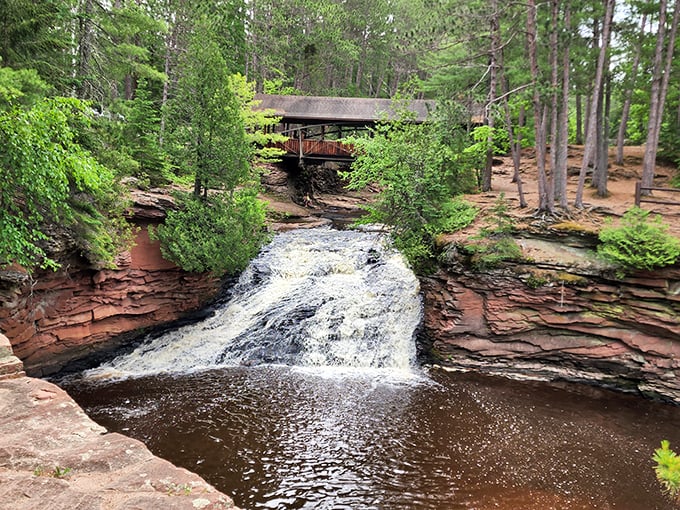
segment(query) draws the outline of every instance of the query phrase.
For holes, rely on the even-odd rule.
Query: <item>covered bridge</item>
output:
[[[351,148],[338,140],[357,130],[371,126],[380,120],[396,118],[400,109],[408,110],[414,114],[414,122],[421,123],[425,121],[430,111],[434,109],[436,102],[429,100],[409,100],[402,103],[387,99],[311,96],[297,96],[257,94],[254,99],[260,102],[258,109],[271,109],[281,118],[279,131],[291,138],[281,146],[289,156],[294,156],[300,159],[347,160],[352,159]]]

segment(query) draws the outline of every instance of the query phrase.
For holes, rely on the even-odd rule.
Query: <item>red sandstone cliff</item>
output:
[[[433,351],[443,364],[460,367],[471,367],[510,374],[595,382],[658,394],[680,403],[680,267],[642,273],[620,280],[606,273],[586,250],[563,244],[534,240],[520,240],[523,250],[529,261],[484,272],[472,271],[453,256],[445,268],[422,282],[425,299],[425,333],[433,343]]]
[[[30,279],[20,273],[13,273],[19,283],[11,285],[0,291],[0,331],[10,339],[15,355],[23,360],[27,374],[39,376],[55,372],[71,360],[81,358],[102,347],[110,347],[110,341],[122,334],[175,320],[187,312],[198,309],[218,293],[220,281],[211,275],[188,273],[162,258],[158,243],[149,239],[148,226],[164,217],[163,207],[168,205],[161,198],[144,195],[137,195],[134,221],[139,225],[134,248],[119,257],[117,270],[97,270],[84,267],[64,267],[56,272],[44,271],[34,274]]]

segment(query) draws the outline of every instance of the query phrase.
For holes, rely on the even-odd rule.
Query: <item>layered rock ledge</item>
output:
[[[471,270],[456,250],[455,243],[448,249],[448,261],[438,273],[422,281],[425,299],[425,331],[438,362],[458,368],[471,368],[515,376],[588,382],[655,395],[680,403],[680,266],[652,272],[640,272],[621,279],[595,259],[585,239],[517,239],[526,260],[485,271]]]
[[[60,388],[46,381],[24,376],[21,364],[11,353],[8,340],[0,334],[0,367],[14,366],[13,370],[7,369],[0,379],[0,507],[15,510],[70,510],[78,508],[90,510],[125,510],[129,509],[160,510],[201,510],[236,509],[231,498],[219,492],[197,475],[154,456],[141,442],[116,433],[110,433],[87,417],[80,407]]]
[[[134,248],[118,257],[116,269],[97,270],[83,265],[66,265],[56,272],[42,271],[30,277],[17,271],[16,281],[6,281],[13,274],[7,270],[1,275],[5,285],[0,285],[0,331],[10,339],[16,356],[22,360],[27,373],[32,376],[43,376],[56,372],[72,360],[82,358],[100,350],[109,350],[127,340],[125,334],[136,334],[145,328],[170,322],[200,308],[216,295],[220,288],[220,280],[211,275],[186,272],[162,258],[158,242],[149,239],[148,224],[143,218],[139,220]]]

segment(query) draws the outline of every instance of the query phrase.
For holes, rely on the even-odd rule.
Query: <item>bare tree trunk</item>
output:
[[[622,166],[624,162],[624,151],[625,139],[632,101],[632,95],[637,78],[640,62],[642,42],[645,30],[647,16],[644,14],[642,20],[638,43],[636,46],[632,66],[631,73],[628,86],[625,91],[620,124],[617,135],[617,149],[615,163]]]
[[[587,127],[586,142],[584,149],[583,162],[580,170],[575,201],[575,205],[578,209],[583,207],[583,194],[586,176],[586,172],[589,162],[595,152],[596,136],[592,136],[596,129],[597,111],[597,104],[603,84],[604,70],[608,50],[613,16],[615,4],[615,0],[606,0],[605,18],[603,23],[602,40],[598,57],[595,80],[592,95]]]
[[[567,165],[568,159],[569,123],[570,54],[569,44],[567,42],[562,49],[562,74],[560,86],[561,90],[561,103],[559,106],[559,112],[557,116],[557,137],[558,141],[555,152],[554,180],[555,198],[557,202],[562,209],[568,209],[567,185],[568,171]],[[565,2],[564,9],[564,24],[568,32],[571,30],[571,15],[569,2]]]
[[[674,11],[667,43],[665,33],[667,0],[661,0],[660,8],[659,29],[655,52],[648,129],[648,133],[643,161],[642,187],[649,187],[653,185],[660,130],[668,87],[669,80],[678,25],[678,19],[680,15],[680,2],[676,1],[674,5]],[[666,44],[665,67],[661,70],[661,65],[663,60],[664,44]]]
[[[579,92],[576,95],[576,129],[575,142],[578,146],[583,144],[583,126],[582,103],[582,96]]]
[[[509,83],[505,73],[503,49],[498,52],[498,72],[501,85],[502,98],[505,120],[513,163],[514,171],[512,182],[516,183],[520,208],[524,208],[528,206],[523,190],[523,183],[520,173],[521,151],[521,133],[518,129],[516,133],[513,126],[512,117],[509,104]],[[524,107],[521,106],[518,122],[518,126],[523,126],[524,122]]]
[[[537,178],[539,199],[538,210],[544,212],[553,212],[554,205],[550,202],[547,186],[546,168],[545,166],[546,160],[545,133],[546,129],[545,122],[545,112],[541,100],[538,86],[539,72],[537,50],[537,28],[536,24],[537,12],[535,0],[528,0],[527,5],[527,26],[526,30],[527,44],[530,62],[531,75],[533,84],[533,95],[532,99],[535,129],[535,144],[537,171]]]
[[[598,153],[599,155],[597,165],[599,170],[598,172],[599,178],[597,184],[597,194],[601,197],[606,197],[608,193],[607,189],[608,179],[608,153],[609,145],[608,140],[610,108],[611,102],[611,80],[608,74],[605,84],[605,88],[603,110],[602,128],[599,133],[600,135],[600,145]]]
[[[171,1],[166,3],[167,10],[166,14],[168,21],[171,25],[168,32],[165,37],[164,71],[166,79],[163,83],[161,102],[161,114],[159,134],[159,144],[163,146],[167,120],[167,104],[170,96],[170,92],[175,82],[174,69],[175,61],[178,51],[178,40],[180,36],[182,17],[179,12],[183,7],[181,2],[178,3],[178,8],[173,11],[173,6]]]
[[[551,87],[552,91],[550,109],[550,173],[548,180],[549,192],[555,194],[555,181],[557,147],[560,142],[558,134],[559,86],[558,41],[559,9],[559,4],[558,0],[550,0],[551,12],[551,28],[549,40],[549,63],[551,71]]]
[[[595,141],[595,148],[593,160],[593,166],[591,186],[599,190],[602,188],[604,182],[604,192],[606,195],[606,188],[608,165],[608,145],[606,137],[605,116],[605,90],[609,82],[609,74],[607,70],[609,66],[609,59],[607,55],[604,69],[603,84],[599,91],[597,102]]]
[[[93,21],[94,9],[94,4],[93,0],[84,0],[80,6],[78,18],[79,21],[78,34],[77,59],[75,80],[79,83],[76,90],[77,97],[83,99],[93,99],[94,95],[94,89],[92,77],[90,75],[92,71],[92,62],[94,50],[94,25]]]
[[[489,130],[487,141],[486,159],[485,166],[482,176],[482,191],[490,191],[492,182],[493,155],[494,137],[493,132],[495,124],[495,119],[492,110],[492,106],[496,100],[498,64],[497,62],[498,58],[497,54],[500,43],[498,12],[497,0],[491,0],[490,5],[492,11],[490,21],[490,27],[491,37],[490,43],[489,74],[490,78],[488,100],[486,111],[487,123]]]

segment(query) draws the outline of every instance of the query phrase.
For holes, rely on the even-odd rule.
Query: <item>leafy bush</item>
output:
[[[366,223],[381,223],[390,225],[395,246],[402,252],[417,271],[430,271],[435,250],[435,242],[438,234],[464,227],[474,219],[476,210],[464,202],[451,199],[456,195],[469,190],[474,186],[474,176],[463,164],[462,152],[465,142],[463,134],[443,127],[436,122],[421,124],[410,123],[407,117],[403,120],[378,124],[369,137],[357,137],[346,140],[355,146],[357,156],[351,171],[342,175],[349,180],[348,189],[361,189],[371,184],[377,184],[381,191],[376,204],[367,208],[368,214],[361,222]]]
[[[643,269],[648,270],[674,264],[680,256],[680,240],[668,233],[668,226],[662,222],[661,216],[657,215],[650,219],[650,213],[635,206],[625,213],[621,221],[621,226],[617,227],[612,226],[611,223],[600,232],[599,239],[601,243],[598,247],[598,254],[604,259],[621,267],[625,270]]]
[[[498,236],[484,237],[464,246],[464,248],[471,256],[470,260],[473,267],[479,270],[485,270],[497,267],[501,262],[519,260],[522,258],[522,250],[512,237],[504,235]]]
[[[44,247],[48,237],[44,232],[47,224],[59,224],[90,237],[81,246],[89,259],[103,266],[110,265],[120,249],[130,240],[129,229],[122,218],[123,206],[111,172],[78,144],[72,125],[86,123],[85,104],[75,99],[57,98],[39,102],[27,109],[15,108],[0,114],[0,178],[0,266],[15,262],[31,270],[35,265],[56,268],[59,264],[50,258]]]
[[[661,443],[661,448],[656,449],[652,458],[657,464],[654,468],[657,478],[667,495],[672,499],[680,502],[680,459],[674,451],[670,449],[670,442],[664,439]]]
[[[263,204],[256,199],[256,190],[246,188],[232,193],[217,194],[204,198],[185,193],[178,196],[179,210],[169,212],[165,222],[152,233],[152,237],[161,241],[161,250],[164,257],[176,263],[185,270],[198,272],[211,271],[217,275],[232,274],[242,270],[255,255],[269,236],[264,229],[265,211]]]

